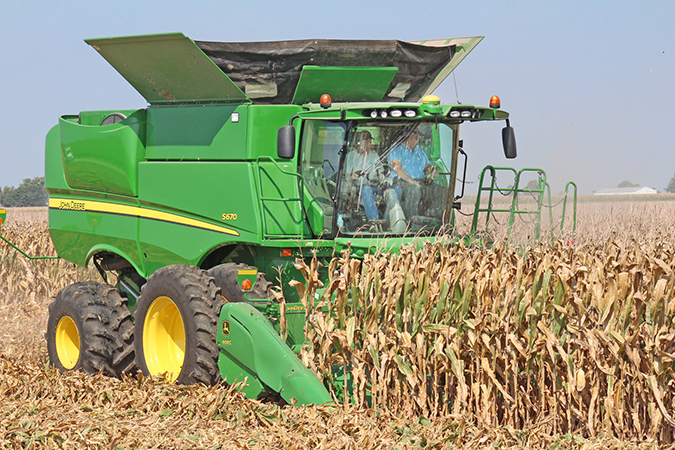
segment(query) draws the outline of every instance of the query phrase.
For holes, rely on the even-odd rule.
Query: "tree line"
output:
[[[669,183],[665,189],[665,191],[671,193],[675,193],[675,174],[671,179]]]
[[[32,179],[26,177],[18,187],[6,186],[0,190],[0,205],[7,207],[47,206],[49,196],[45,186],[45,177],[36,177]]]

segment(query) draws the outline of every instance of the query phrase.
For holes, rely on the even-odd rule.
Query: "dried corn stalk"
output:
[[[472,418],[480,426],[521,428],[546,416],[546,431],[554,434],[580,432],[589,436],[608,434],[624,439],[652,438],[673,443],[675,431],[675,247],[667,235],[644,246],[610,240],[567,247],[560,242],[554,246],[542,244],[525,252],[502,244],[492,249],[425,243],[419,251],[415,246],[403,248],[400,255],[366,256],[363,262],[349,258],[347,251],[331,263],[329,283],[319,302],[307,301],[309,346],[303,351],[304,358],[332,387],[338,401],[390,411],[405,417],[454,414]],[[312,298],[319,287],[315,277],[316,261],[309,266],[299,262]],[[347,384],[335,379],[346,373]]]

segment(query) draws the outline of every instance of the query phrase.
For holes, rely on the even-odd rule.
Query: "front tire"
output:
[[[147,283],[143,286],[136,313],[135,334],[137,364],[145,375],[157,376],[164,375],[169,381],[185,384],[203,383],[207,385],[215,384],[220,378],[218,363],[219,349],[216,342],[216,335],[220,312],[223,304],[216,285],[206,272],[194,266],[173,265],[161,268],[149,277]]]
[[[134,371],[133,326],[130,313],[126,305],[126,300],[121,297],[116,289],[108,285],[89,281],[73,284],[60,291],[53,303],[49,305],[49,316],[46,337],[50,362],[61,371],[80,370],[90,374],[101,372],[111,376],[117,376]]]

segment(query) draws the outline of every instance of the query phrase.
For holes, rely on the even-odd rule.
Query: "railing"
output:
[[[495,213],[508,213],[509,219],[506,237],[510,238],[513,230],[516,217],[528,215],[534,217],[534,230],[532,238],[536,242],[541,238],[541,220],[542,208],[548,208],[551,240],[555,240],[556,236],[553,218],[553,208],[562,203],[562,212],[560,220],[560,236],[564,232],[565,220],[567,212],[567,201],[571,185],[574,189],[572,234],[576,233],[576,219],[577,185],[571,181],[567,183],[562,199],[557,205],[552,205],[550,187],[546,180],[546,174],[542,169],[526,168],[517,171],[513,168],[486,166],[482,171],[479,178],[479,185],[472,222],[471,235],[475,236],[479,234],[479,213],[486,213],[485,224],[486,232],[491,219]],[[535,172],[537,176],[537,188],[528,187],[520,188],[520,182],[526,172]],[[494,202],[494,195],[495,191],[504,196],[512,196],[510,208],[496,208]],[[507,172],[513,176],[513,185],[505,188],[499,187],[497,182],[498,172]],[[519,200],[522,193],[527,193],[535,199],[536,208],[532,210],[520,207]],[[488,193],[488,202],[487,207],[481,207],[482,193]],[[485,186],[486,173],[491,177],[490,186]]]
[[[267,211],[271,216],[275,216],[270,209],[266,209],[266,202],[279,202],[291,205],[297,201],[300,213],[302,215],[302,197],[285,197],[279,192],[279,197],[265,197],[263,191],[263,179],[265,167],[260,164],[261,161],[271,161],[278,171],[284,175],[293,176],[302,179],[302,175],[296,172],[286,170],[279,165],[271,156],[261,156],[257,158],[258,174],[258,189],[262,207],[261,215],[262,217],[262,228],[263,236],[266,240],[270,238],[281,239],[287,238],[292,239],[297,238],[302,229],[302,216],[298,219],[295,215],[291,206],[287,206],[287,212],[288,216],[294,223],[298,225],[299,230],[294,233],[270,233],[265,212]],[[266,175],[272,183],[275,181],[273,177]]]

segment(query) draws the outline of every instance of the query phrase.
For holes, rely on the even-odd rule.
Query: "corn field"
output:
[[[47,306],[59,290],[73,282],[99,278],[97,272],[60,261],[28,261],[0,242],[0,353],[0,397],[4,406],[0,418],[0,448],[152,448],[675,448],[675,220],[675,201],[662,200],[654,202],[581,202],[574,245],[561,241],[522,247],[501,241],[492,248],[437,243],[403,248],[400,254],[368,255],[362,262],[344,254],[330,262],[328,285],[322,286],[316,275],[317,263],[296,262],[306,281],[296,284],[307,308],[308,341],[300,356],[331,388],[338,406],[297,408],[247,400],[234,387],[172,386],[157,380],[61,374],[48,367],[44,337]],[[44,211],[34,216],[10,210],[3,234],[34,254],[52,254]]]

